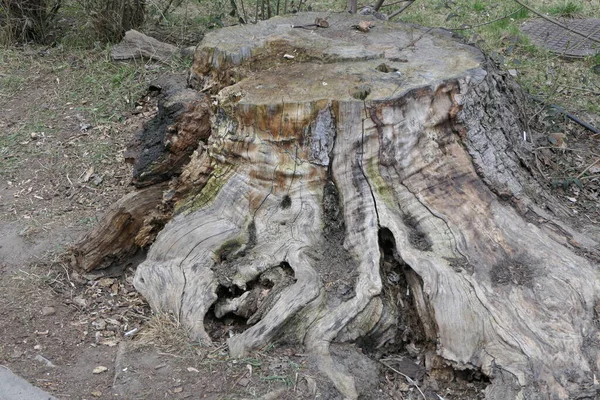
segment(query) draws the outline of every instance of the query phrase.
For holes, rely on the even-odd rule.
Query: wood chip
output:
[[[103,366],[98,366],[93,369],[93,374],[99,374],[107,371],[108,369],[107,367]]]

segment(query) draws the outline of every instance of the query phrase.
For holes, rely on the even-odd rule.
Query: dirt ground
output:
[[[0,364],[61,399],[169,399],[202,398],[211,399],[272,398],[308,398],[337,399],[336,391],[311,367],[311,360],[298,348],[268,347],[241,361],[229,358],[224,344],[229,334],[239,328],[234,321],[208,323],[211,336],[217,339],[214,347],[205,347],[188,341],[182,329],[169,316],[153,316],[147,304],[135,291],[131,283],[136,260],[119,277],[108,274],[80,274],[72,270],[65,251],[100,218],[106,208],[130,190],[130,167],[124,163],[122,153],[133,136],[155,113],[156,104],[146,98],[107,124],[98,124],[89,105],[94,99],[79,99],[80,104],[59,101],[56,94],[57,82],[68,80],[78,63],[72,62],[60,70],[39,67],[40,63],[62,63],[65,57],[55,49],[23,48],[20,55],[33,60],[22,74],[17,90],[0,95],[0,131],[4,141],[0,149],[0,318]],[[538,109],[537,172],[570,211],[578,228],[597,236],[600,223],[600,145],[600,135],[594,135],[579,126]],[[426,398],[465,399],[482,398],[486,380],[476,373],[442,377],[418,388],[393,371],[377,363],[356,359],[355,368],[378,370],[371,381],[359,382],[368,391],[363,398],[384,399],[417,399],[421,388]],[[334,354],[344,358],[347,346],[334,347]],[[585,115],[591,122],[599,126],[599,116]]]

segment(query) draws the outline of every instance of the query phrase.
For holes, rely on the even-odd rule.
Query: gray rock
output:
[[[38,361],[46,365],[47,367],[52,368],[56,367],[56,365],[54,364],[49,360],[43,356],[38,354],[34,358],[35,361]]]
[[[56,313],[56,309],[55,308],[50,306],[47,306],[42,308],[41,312],[43,316],[48,316],[52,315]]]

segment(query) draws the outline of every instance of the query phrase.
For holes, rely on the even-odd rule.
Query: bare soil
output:
[[[337,399],[338,394],[329,383],[315,372],[310,359],[299,349],[280,346],[266,348],[245,359],[235,360],[228,357],[225,342],[231,333],[243,328],[233,320],[208,322],[209,332],[217,344],[210,347],[188,341],[182,329],[170,317],[153,315],[131,284],[136,259],[118,277],[108,273],[83,275],[72,270],[65,250],[97,221],[108,206],[132,189],[130,167],[123,162],[122,153],[137,131],[155,114],[156,105],[151,98],[145,97],[110,123],[97,125],[88,107],[80,107],[95,99],[79,98],[80,104],[60,102],[56,96],[57,80],[64,83],[71,76],[68,72],[34,68],[40,62],[57,63],[64,59],[53,56],[54,49],[26,49],[37,61],[20,73],[24,78],[18,90],[0,94],[0,134],[4,139],[0,152],[0,340],[0,363],[60,399],[147,399],[182,398],[231,399],[254,398],[270,393],[273,398],[291,399],[306,398]],[[540,110],[532,110],[537,113],[537,173],[547,187],[552,187],[580,229],[598,239],[600,222],[600,136]],[[359,385],[368,389],[363,398],[382,399],[422,399],[420,388],[427,398],[464,399],[482,398],[486,381],[477,371],[460,373],[441,369],[415,386],[391,369],[376,362],[360,358],[352,362],[360,378]],[[333,346],[334,357],[352,357],[347,346]],[[403,359],[416,360],[409,352],[394,355],[400,366]],[[16,73],[0,67],[0,75]],[[599,116],[588,116],[598,126]],[[78,68],[76,63],[65,68]]]

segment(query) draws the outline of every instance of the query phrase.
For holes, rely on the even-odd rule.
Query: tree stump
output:
[[[135,285],[155,310],[174,312],[197,340],[212,341],[204,327],[205,315],[238,315],[249,327],[228,340],[231,355],[241,356],[274,340],[303,345],[345,398],[356,399],[361,389],[347,370],[333,362],[329,352],[331,342],[353,342],[372,355],[392,344],[419,349],[428,372],[440,367],[478,370],[490,378],[486,399],[568,399],[595,395],[600,357],[596,310],[599,285],[596,262],[585,256],[597,252],[598,244],[560,222],[559,210],[528,169],[531,141],[520,106],[521,90],[477,50],[442,31],[343,14],[329,15],[327,28],[310,26],[321,15],[308,13],[210,32],[197,48],[189,80],[190,87],[211,96],[210,136],[199,144],[178,178],[171,179],[169,195],[173,216],[159,234],[135,275]],[[355,29],[363,19],[373,23],[368,33]]]

